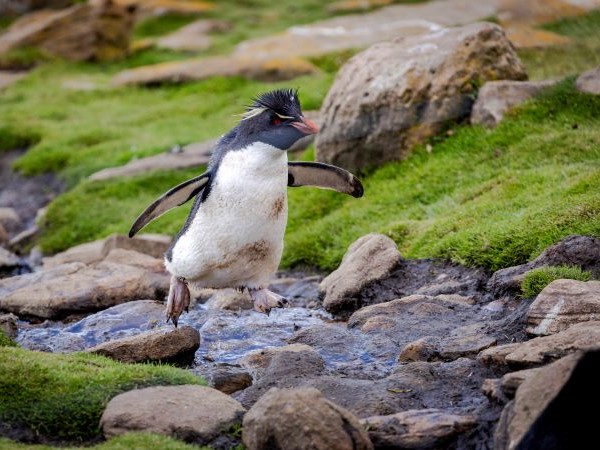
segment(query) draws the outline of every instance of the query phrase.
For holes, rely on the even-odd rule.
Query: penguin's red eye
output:
[[[279,125],[283,122],[282,121],[279,117],[275,117],[271,120],[271,124],[274,125]]]

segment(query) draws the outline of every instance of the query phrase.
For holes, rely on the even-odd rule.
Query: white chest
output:
[[[263,284],[278,267],[283,248],[283,239],[287,218],[287,153],[266,144],[259,143],[242,150],[229,152],[223,157],[207,198],[202,204],[185,233],[181,236],[173,249],[172,262],[167,265],[170,271],[189,280],[215,287],[245,284]]]

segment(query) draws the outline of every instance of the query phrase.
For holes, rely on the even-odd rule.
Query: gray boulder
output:
[[[389,275],[393,268],[401,261],[402,257],[393,240],[386,236],[379,234],[369,234],[360,238],[349,247],[339,267],[322,281],[320,285],[320,291],[324,293],[323,307],[327,310],[334,313],[357,310],[361,305],[357,296],[363,288],[370,283],[381,279]]]
[[[284,390],[272,388],[244,416],[242,440],[249,450],[284,450],[316,449],[328,450],[333,448],[338,449],[366,450],[373,448],[365,429],[354,415],[345,409],[324,398],[317,389],[311,388]]]
[[[322,106],[322,127],[316,141],[317,159],[344,167],[350,170],[358,170],[403,158],[418,144],[443,130],[449,122],[458,122],[469,117],[478,85],[497,79],[525,80],[528,76],[513,47],[499,26],[489,23],[476,23],[462,27],[444,29],[428,34],[398,38],[390,42],[380,43],[353,57],[342,67]]]
[[[189,442],[205,445],[210,444],[221,436],[232,426],[240,423],[245,410],[240,404],[227,395],[208,387],[193,385],[163,386],[132,390],[114,397],[108,404],[100,421],[100,426],[107,438],[131,432],[149,432],[167,435]]]
[[[527,317],[528,333],[539,336],[553,334],[565,330],[575,323],[600,320],[600,281],[591,281],[585,282],[574,280],[562,279],[553,281],[538,295],[530,307]]]
[[[584,93],[592,94],[596,95],[600,95],[600,66],[585,72],[580,75],[577,79],[575,83],[575,87],[580,91]]]
[[[536,96],[543,90],[556,84],[556,80],[534,81],[518,81],[503,80],[487,82],[479,91],[471,113],[471,124],[483,124],[488,127],[494,127],[501,121],[507,111],[515,107]]]
[[[192,362],[196,351],[200,345],[200,334],[194,327],[186,326],[177,328],[153,330],[133,336],[106,342],[86,350],[88,352],[102,355],[118,361],[127,363],[150,362]]]

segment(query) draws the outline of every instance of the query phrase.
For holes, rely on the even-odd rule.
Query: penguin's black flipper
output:
[[[158,198],[143,211],[133,224],[129,232],[129,237],[132,237],[140,230],[150,222],[169,210],[175,207],[183,204],[201,192],[210,180],[210,172],[206,172],[201,175],[186,181],[174,187]]]
[[[364,192],[361,182],[351,173],[339,167],[317,162],[288,162],[288,187],[311,186],[335,190],[339,192],[351,195],[357,198],[361,197]]]

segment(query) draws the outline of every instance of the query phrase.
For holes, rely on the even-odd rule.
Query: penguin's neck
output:
[[[239,150],[231,151],[226,154],[221,161],[218,171],[219,173],[218,178],[222,180],[236,180],[239,182],[241,178],[264,178],[271,179],[281,177],[284,171],[287,182],[287,152],[281,150],[268,144],[260,142],[255,142]]]

